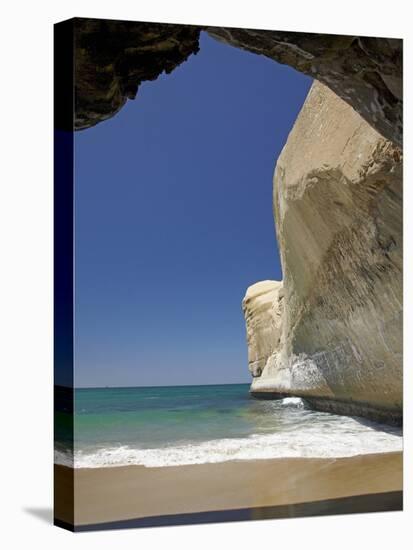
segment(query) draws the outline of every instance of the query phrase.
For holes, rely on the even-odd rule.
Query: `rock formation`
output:
[[[169,73],[199,49],[199,27],[180,25],[77,18],[73,20],[75,52],[75,130],[88,128],[111,117],[121,109],[128,99],[134,99],[141,82],[155,79],[163,72]]]
[[[402,166],[400,149],[382,137],[347,104],[322,84],[315,82],[277,163],[274,179],[274,206],[277,234],[283,269],[283,299],[279,300],[280,284],[259,283],[249,288],[243,303],[246,316],[250,366],[254,376],[251,389],[254,395],[293,395],[305,397],[316,408],[344,413],[359,414],[388,421],[400,422],[402,411]],[[260,296],[261,286],[268,293]]]
[[[264,369],[269,369],[269,365],[275,361],[278,353],[281,334],[283,295],[282,282],[274,281],[263,281],[250,286],[243,301],[242,305],[246,322],[248,350],[248,355],[249,369],[252,377],[260,377]]]
[[[386,138],[400,145],[402,136],[402,41],[398,39],[330,35],[277,31],[228,28],[75,18],[73,22],[75,38],[75,129],[87,128],[109,118],[118,112],[128,99],[135,98],[140,82],[156,79],[163,71],[170,72],[199,49],[199,35],[201,30],[206,30],[210,36],[229,44],[289,65],[324,83],[349,104]]]
[[[226,28],[208,28],[208,34],[230,45],[263,55],[280,63],[288,65],[322,82],[349,104],[382,135],[400,145],[402,140],[402,40],[382,38],[259,30]]]

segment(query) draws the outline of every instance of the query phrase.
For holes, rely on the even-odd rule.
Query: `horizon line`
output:
[[[210,386],[233,385],[238,385],[251,384],[247,381],[245,382],[233,382],[219,383],[197,384],[181,384],[159,385],[147,385],[139,386],[135,385],[127,386],[112,386],[108,385],[102,386],[69,386],[61,384],[54,384],[54,387],[60,387],[70,389],[116,389],[149,388],[176,387],[189,387]]]

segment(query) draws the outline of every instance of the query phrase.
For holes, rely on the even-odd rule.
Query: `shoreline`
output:
[[[287,398],[300,398],[307,402],[310,407],[315,411],[326,412],[342,416],[358,417],[378,423],[390,426],[403,427],[403,409],[392,409],[384,407],[375,406],[366,402],[341,399],[318,395],[312,395],[307,392],[281,392],[274,389],[275,385],[272,388],[270,379],[260,386],[256,387],[251,386],[249,393],[254,399],[261,400],[277,400]],[[258,381],[258,378],[253,379]]]
[[[253,510],[310,503],[322,503],[329,500],[361,495],[388,494],[401,491],[403,480],[403,460],[402,451],[388,453],[368,454],[342,458],[283,458],[252,460],[244,460],[182,466],[147,467],[134,465],[99,468],[85,468],[73,469],[66,466],[55,465],[55,483],[67,488],[68,499],[62,493],[55,505],[55,517],[62,523],[73,524],[69,493],[74,485],[74,525],[79,526],[105,524],[145,518],[236,510]],[[376,510],[368,501],[366,512]],[[300,515],[290,510],[289,515]],[[315,515],[310,511],[303,515]],[[325,508],[323,514],[328,513]]]

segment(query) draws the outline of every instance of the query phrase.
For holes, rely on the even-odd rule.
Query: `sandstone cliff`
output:
[[[284,276],[282,304],[277,296],[269,294],[264,308],[257,303],[257,284],[249,289],[244,301],[249,349],[250,368],[254,375],[251,390],[254,395],[296,395],[305,397],[317,408],[344,413],[360,414],[389,421],[400,421],[402,413],[402,174],[401,151],[380,135],[346,103],[322,84],[315,82],[277,163],[274,179],[274,214]],[[278,321],[267,323],[276,313]]]
[[[248,288],[247,292],[242,304],[243,309],[246,321],[249,369],[252,377],[260,377],[264,369],[269,369],[271,363],[275,361],[278,353],[281,334],[282,311],[283,295],[282,282],[274,281],[263,281],[255,284]]]

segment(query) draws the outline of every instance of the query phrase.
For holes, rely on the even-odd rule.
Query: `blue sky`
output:
[[[282,279],[272,214],[272,177],[276,161],[311,85],[311,79],[286,66],[217,42],[202,32],[199,52],[169,75],[161,75],[156,81],[142,83],[135,101],[130,101],[114,118],[75,135],[75,386],[127,386],[232,383],[249,381],[244,321],[240,304],[247,287],[262,279]]]

